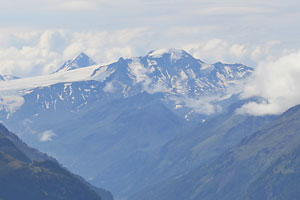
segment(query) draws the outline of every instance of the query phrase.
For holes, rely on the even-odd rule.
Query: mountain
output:
[[[67,71],[73,70],[76,69],[90,66],[95,65],[97,64],[92,60],[84,53],[82,52],[76,57],[70,60],[69,60],[62,65],[56,72]]]
[[[0,123],[0,129],[1,137],[4,137],[12,142],[22,153],[22,154],[26,155],[27,158],[32,161],[41,161],[46,160],[57,161],[53,158],[48,156],[47,154],[39,152],[39,151],[35,149],[30,147],[21,140],[14,134],[9,131],[5,126]]]
[[[246,100],[238,100],[233,104],[230,105],[225,111],[218,115],[210,118],[205,121],[201,121],[194,126],[185,128],[172,139],[167,142],[161,149],[159,153],[159,157],[156,162],[153,168],[149,169],[147,179],[157,179],[158,176],[163,180],[175,176],[179,176],[188,172],[199,166],[217,158],[220,155],[227,150],[236,145],[245,137],[250,135],[275,119],[277,116],[256,116],[240,115],[236,113],[236,109],[249,101],[255,101],[255,99],[250,99]],[[146,186],[144,182],[139,184],[142,188]]]
[[[217,101],[210,97],[215,94],[217,96],[230,94],[234,88],[238,88],[254,69],[240,64],[228,64],[216,63],[211,65],[194,58],[186,52],[182,50],[171,49],[167,51],[165,50],[152,51],[145,56],[129,59],[125,59],[121,58],[116,62],[106,66],[94,66],[68,71],[64,71],[45,76],[28,78],[12,81],[8,83],[1,83],[0,93],[4,93],[2,105],[9,115],[17,110],[11,107],[21,107],[24,102],[20,97],[35,96],[38,101],[38,107],[42,107],[45,109],[55,109],[56,105],[61,103],[72,105],[73,109],[72,111],[76,110],[92,101],[103,99],[125,98],[145,92],[151,94],[162,93],[167,104],[178,112],[182,113],[184,117],[188,118],[190,113],[194,112],[206,114],[210,114],[218,110],[206,102]],[[8,95],[9,99],[5,99],[7,93]],[[39,98],[44,95],[46,98]],[[9,106],[6,101],[10,102]]]
[[[33,160],[32,157],[38,157],[42,154],[37,151],[30,148],[25,153],[17,147],[16,143],[20,144],[20,140],[16,142],[17,137],[8,131],[4,126],[0,125],[0,184],[1,188],[0,193],[0,199],[48,199],[54,200],[65,199],[63,200],[72,199],[76,199],[101,200],[101,198],[87,185],[78,179],[72,174],[60,166],[57,162],[52,159],[46,159],[47,155],[43,155],[45,159]],[[33,154],[37,154],[39,156],[32,156]],[[15,140],[11,140],[12,136]],[[22,144],[24,150],[24,144]],[[30,157],[26,155],[30,155]]]
[[[95,65],[38,77],[34,77],[0,83],[0,118],[13,132],[23,133],[18,135],[27,143],[53,156],[74,172],[82,175],[94,184],[101,187],[107,188],[120,198],[124,198],[148,184],[160,181],[163,176],[148,173],[162,162],[160,153],[168,143],[196,125],[217,115],[229,105],[236,101],[232,94],[239,93],[245,80],[251,75],[253,69],[241,64],[227,64],[221,63],[207,64],[200,60],[195,58],[183,50],[171,49],[163,49],[150,52],[144,56],[125,59],[121,58],[112,64],[102,66]],[[214,156],[222,152],[218,151]]]
[[[175,199],[201,199],[205,200],[216,199],[231,200],[235,199],[260,200],[291,200],[298,199],[300,192],[299,188],[300,178],[300,150],[300,104],[290,109],[278,117],[273,121],[249,136],[243,139],[240,144],[224,153],[216,160],[202,165],[185,174],[178,176],[155,185],[142,191],[129,199]]]

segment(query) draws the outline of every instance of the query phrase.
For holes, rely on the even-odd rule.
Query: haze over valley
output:
[[[299,156],[300,142],[299,124],[300,116],[300,53],[298,35],[299,3],[293,0],[268,2],[262,1],[241,2],[233,0],[212,2],[208,1],[145,1],[73,1],[69,0],[40,2],[29,0],[26,4],[14,0],[3,3],[0,25],[0,150],[0,199],[98,200],[215,200],[297,200],[300,195],[300,160]]]

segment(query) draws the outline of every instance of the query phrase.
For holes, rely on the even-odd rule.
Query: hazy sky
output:
[[[289,106],[300,100],[300,96],[294,97],[292,92],[300,91],[300,84],[297,77],[291,75],[300,73],[300,58],[299,54],[300,40],[300,5],[299,0],[177,0],[58,0],[0,0],[0,74],[11,74],[19,76],[27,76],[50,73],[59,67],[64,61],[73,57],[83,51],[98,63],[105,63],[114,61],[120,57],[127,57],[144,55],[151,50],[163,48],[181,48],[208,63],[220,61],[231,63],[243,63],[259,69],[255,75],[258,85],[252,84],[245,92],[244,96],[261,95],[273,100],[266,104],[274,102],[272,113],[283,103]],[[280,91],[288,92],[285,87],[267,94],[263,91],[276,84],[277,78],[284,70],[286,77],[281,77],[280,82],[299,85],[292,88],[290,97],[286,102],[281,96],[290,96]],[[282,61],[287,62],[294,67],[287,67]],[[257,105],[249,105],[243,109],[247,109]],[[273,83],[266,80],[275,81],[274,85]],[[266,86],[262,90],[261,85]]]
[[[190,0],[87,0],[74,1],[70,0],[29,0],[25,1],[17,0],[0,0],[0,73],[13,74],[21,76],[26,76],[34,74],[47,73],[59,67],[65,60],[73,57],[83,51],[90,55],[97,63],[104,63],[113,61],[121,56],[125,57],[145,55],[149,50],[172,47],[184,49],[201,59],[207,62],[223,61],[228,62],[241,62],[253,66],[257,65],[258,61],[283,54],[297,49],[300,43],[300,11],[300,2],[293,0],[259,0],[237,0],[222,1]]]

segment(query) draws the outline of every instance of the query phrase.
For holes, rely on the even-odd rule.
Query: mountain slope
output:
[[[0,130],[0,188],[1,186],[0,195],[0,199],[46,199],[52,200],[67,199],[78,199],[100,200],[101,198],[97,194],[66,170],[59,166],[57,162],[51,160],[33,161],[17,148],[15,144]]]
[[[60,83],[84,81],[94,80],[102,84],[101,92],[107,94],[120,93],[125,97],[145,91],[151,94],[156,93],[164,93],[171,100],[182,101],[188,98],[204,97],[202,95],[215,94],[229,90],[231,86],[236,86],[241,84],[245,78],[249,77],[253,69],[241,64],[226,64],[220,63],[210,64],[206,64],[182,50],[171,49],[167,52],[161,51],[157,51],[151,52],[143,57],[137,57],[129,59],[120,58],[117,62],[104,66],[97,66],[85,67],[77,70],[65,71],[44,76],[6,82],[0,84],[4,87],[0,87],[0,93],[11,93],[15,90],[23,95],[26,89],[26,94],[30,93],[32,89],[40,87],[46,87]]]
[[[69,60],[62,65],[56,72],[68,71],[76,69],[90,66],[95,65],[97,64],[92,60],[84,53],[82,52],[76,57],[70,60]]]
[[[54,162],[54,158],[48,156],[47,154],[39,152],[39,151],[35,149],[30,147],[27,145],[22,141],[14,134],[10,132],[7,128],[0,123],[0,129],[1,137],[7,139],[20,149],[20,151],[26,155],[26,157],[32,161],[37,160],[43,161],[44,160],[53,160]]]
[[[210,65],[194,58],[183,50],[178,50],[172,49],[167,52],[161,50],[152,52],[143,57],[139,57],[130,59],[119,59],[119,61],[106,66],[100,66],[85,67],[80,69],[68,71],[63,71],[45,76],[28,78],[17,80],[7,81],[0,83],[0,111],[1,113],[0,120],[5,121],[9,121],[12,116],[20,113],[14,114],[21,108],[25,108],[25,110],[30,110],[34,107],[43,109],[43,111],[52,110],[58,112],[57,105],[62,104],[68,107],[69,111],[79,111],[83,105],[89,106],[91,99],[93,103],[95,100],[102,101],[104,96],[108,100],[119,98],[125,98],[145,92],[151,94],[160,93],[164,94],[162,100],[167,106],[187,119],[191,118],[191,113],[211,114],[218,111],[220,107],[213,105],[218,103],[219,96],[224,96],[239,92],[238,90],[245,79],[250,76],[253,69],[249,67],[239,64],[226,64],[218,63]],[[37,112],[30,115],[40,114],[42,110]]]
[[[300,162],[299,158],[300,138],[300,105],[290,109],[275,120],[250,136],[246,138],[236,147],[225,153],[213,162],[197,168],[182,176],[177,177],[147,189],[137,195],[131,199],[193,199],[201,199],[205,200],[214,199],[230,200],[239,199],[255,200],[266,199],[289,199],[293,200],[300,196],[299,184],[300,182],[299,170]]]
[[[99,186],[105,187],[113,191],[123,191],[127,187],[131,187],[133,192],[138,185],[133,184],[138,178],[133,166],[143,166],[143,161],[135,158],[142,153],[145,159],[152,158],[157,150],[171,137],[176,133],[176,129],[180,130],[184,123],[173,113],[162,104],[157,98],[146,93],[125,99],[112,101],[103,105],[96,105],[83,116],[70,121],[65,121],[58,125],[53,131],[56,135],[53,141],[43,143],[40,147],[53,155],[57,155],[57,158],[64,161],[64,164],[85,177],[93,177],[93,183]],[[74,150],[74,144],[78,147]]]
[[[299,197],[300,183],[299,185],[300,175],[300,146],[290,153],[281,157],[272,165],[259,177],[248,187],[246,195],[246,199],[253,200],[276,199],[287,199],[285,200],[294,199],[298,199]]]
[[[201,164],[203,164],[213,160],[228,149],[236,145],[244,138],[273,120],[274,120],[275,116],[266,116],[262,117],[248,116],[242,116],[235,113],[236,109],[248,101],[244,100],[230,105],[228,109],[222,113],[209,119],[200,122],[194,126],[183,129],[175,138],[167,142],[161,149],[158,162],[153,170],[148,170],[152,177],[159,177],[166,179],[169,177],[181,175],[197,167]]]
[[[237,99],[228,97],[233,93],[238,93],[242,84],[251,74],[253,69],[241,64],[225,64],[221,63],[207,64],[195,58],[183,50],[169,49],[150,52],[144,56],[125,59],[121,57],[117,62],[102,66],[96,65],[68,71],[62,71],[48,75],[17,80],[0,82],[0,92],[2,100],[0,98],[0,119],[15,132],[22,133],[21,138],[29,144],[55,157],[69,168],[95,183],[99,186],[107,188],[122,197],[129,195],[145,185],[160,181],[162,177],[148,175],[149,169],[157,166],[161,162],[160,157],[161,148],[184,129],[204,120],[219,112]]]
[[[18,159],[16,160],[19,160],[29,162],[36,162],[51,161],[56,163],[59,164],[53,157],[48,156],[48,155],[30,147],[22,141],[14,134],[11,132],[4,126],[0,123],[0,138],[2,139],[0,143],[0,151],[3,152],[7,153],[10,155],[14,155],[13,157]],[[101,200],[113,200],[113,197],[111,193],[101,188],[98,188],[85,181],[83,178],[75,174],[72,175],[74,176],[94,191],[103,199]],[[13,152],[7,152],[10,148]],[[21,156],[15,156],[15,154],[19,155]],[[9,145],[6,144],[8,143]]]

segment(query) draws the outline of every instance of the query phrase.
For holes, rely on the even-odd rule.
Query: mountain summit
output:
[[[176,60],[181,59],[187,57],[193,57],[185,51],[180,49],[177,49],[171,48],[169,49],[162,49],[150,51],[147,55],[148,56],[154,58],[161,58],[167,56],[171,58],[171,60]]]
[[[64,71],[68,71],[80,68],[91,66],[96,64],[93,60],[89,58],[86,54],[82,52],[76,57],[70,60],[69,60],[62,65],[56,72]]]

